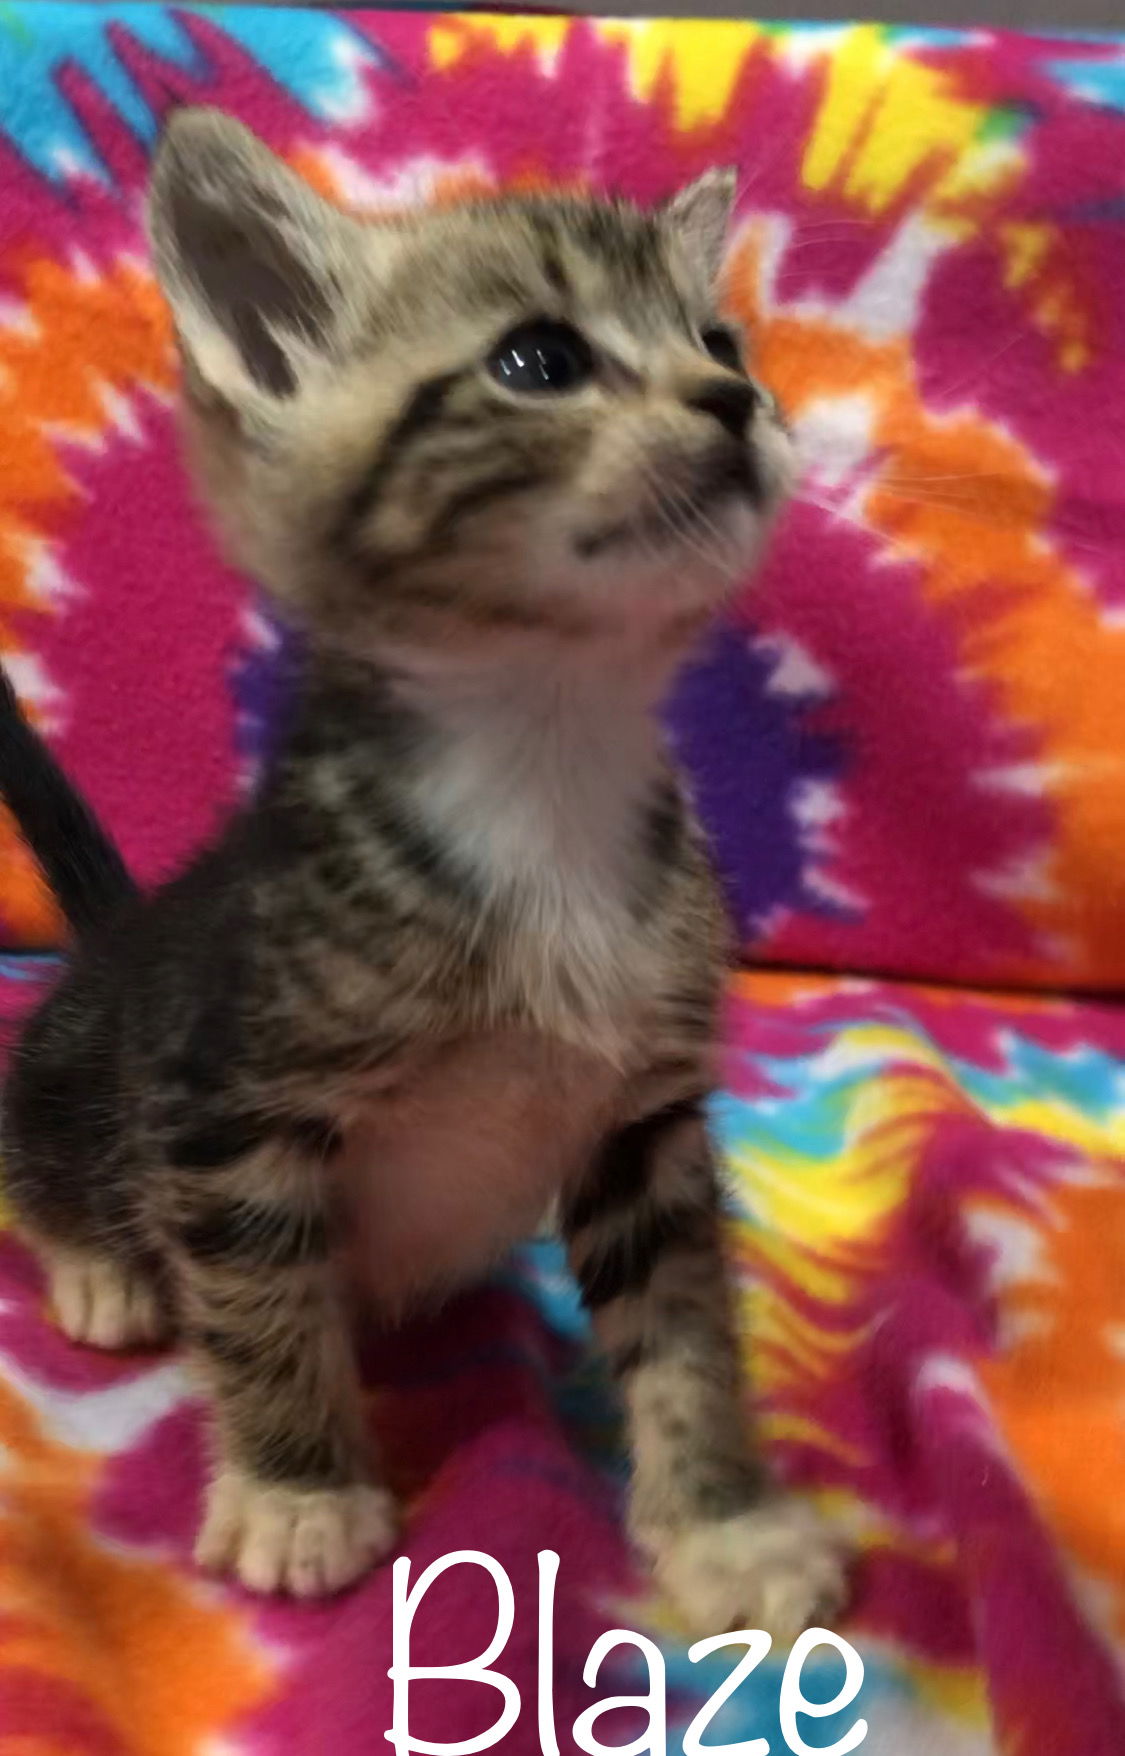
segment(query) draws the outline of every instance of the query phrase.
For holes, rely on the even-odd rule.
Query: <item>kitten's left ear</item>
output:
[[[737,187],[737,173],[733,167],[712,168],[677,193],[663,208],[661,217],[668,232],[677,239],[689,260],[699,266],[710,285],[717,279],[723,262],[727,238]]]

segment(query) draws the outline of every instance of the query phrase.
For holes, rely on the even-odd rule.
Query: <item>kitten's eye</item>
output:
[[[714,325],[704,330],[700,338],[703,348],[717,364],[733,372],[744,373],[745,369],[740,346],[734,334],[723,325]]]
[[[488,369],[497,382],[510,391],[525,394],[557,394],[576,389],[592,377],[595,360],[590,346],[577,330],[564,322],[542,319],[521,325],[505,336],[488,357]]]

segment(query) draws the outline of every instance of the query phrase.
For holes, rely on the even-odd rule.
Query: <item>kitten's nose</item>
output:
[[[759,401],[759,394],[751,383],[732,374],[704,381],[686,400],[689,407],[711,416],[729,433],[738,440],[744,439],[749,421]]]

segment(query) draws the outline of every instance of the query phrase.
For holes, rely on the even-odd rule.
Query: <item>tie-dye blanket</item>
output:
[[[143,258],[140,194],[158,118],[173,104],[206,99],[239,113],[323,187],[358,205],[457,195],[495,184],[594,182],[652,199],[717,159],[741,168],[741,227],[730,257],[729,302],[754,328],[761,369],[790,409],[807,473],[767,572],[681,697],[677,717],[744,936],[779,961],[1052,986],[1124,984],[1125,676],[1125,51],[1114,43],[842,28],[361,14],[9,3],[0,6],[0,648],[142,877],[175,867],[231,799],[241,757],[253,752],[268,682],[267,635],[201,535],[174,454],[169,333]],[[9,945],[49,938],[53,924],[9,836],[3,842],[0,925]]]
[[[855,1605],[839,1630],[861,1653],[866,1675],[854,1705],[822,1723],[798,1722],[810,1747],[835,1743],[862,1714],[871,1756],[1120,1756],[1125,1747],[1125,1359],[1125,1115],[1119,1059],[1125,1050],[1125,1011],[763,973],[739,979],[730,1001],[727,1087],[714,1116],[735,1177],[731,1245],[747,1272],[747,1316],[766,1436],[779,1465],[853,1529],[860,1549]],[[13,1242],[0,1240],[0,1751],[17,1756],[202,1756],[219,1748],[268,1756],[378,1755],[391,1722],[391,1578],[387,1568],[340,1602],[317,1608],[262,1605],[194,1577],[188,1559],[201,1488],[199,1417],[180,1366],[166,1358],[116,1360],[75,1350],[43,1322],[37,1273]],[[608,1393],[582,1349],[582,1320],[552,1244],[534,1244],[510,1272],[369,1358],[372,1409],[409,1510],[406,1545],[414,1571],[465,1548],[495,1556],[513,1583],[516,1626],[497,1665],[522,1690],[522,1716],[501,1747],[517,1756],[538,1756],[536,1552],[561,1556],[554,1625],[554,1709],[563,1756],[578,1750],[569,1728],[598,1695],[645,1692],[637,1672],[609,1660],[594,1692],[581,1681],[586,1652],[606,1629],[645,1629],[665,1656],[669,1751],[737,1655],[691,1664],[674,1625],[630,1570],[618,1531],[619,1455]],[[482,1572],[448,1573],[423,1602],[412,1631],[412,1662],[447,1665],[483,1651],[496,1625],[496,1591]],[[479,1683],[415,1683],[409,1721],[414,1737],[452,1745],[493,1723],[499,1699]],[[785,1749],[778,1721],[782,1658],[771,1654],[716,1718],[709,1738],[717,1747]],[[839,1689],[838,1661],[826,1651],[806,1666],[805,1694],[826,1701]],[[2,993],[10,1014],[29,988],[10,978]],[[602,1726],[606,1747],[632,1734]]]
[[[174,868],[223,813],[259,759],[279,681],[275,636],[242,584],[219,567],[191,508],[174,450],[170,341],[141,248],[140,193],[158,118],[172,104],[205,99],[243,116],[324,188],[360,206],[538,181],[607,183],[649,199],[718,159],[744,171],[728,298],[754,325],[763,371],[790,407],[807,474],[766,576],[681,691],[673,715],[745,934],[776,959],[1039,985],[1121,985],[1125,969],[1118,849],[1125,845],[1125,566],[1121,504],[1125,472],[1125,49],[1105,41],[782,27],[8,3],[0,7],[0,652],[144,879]],[[855,1532],[861,1556],[846,1634],[866,1666],[857,1701],[824,1721],[780,1716],[783,1655],[770,1655],[716,1716],[701,1747],[832,1745],[862,1713],[876,1756],[1118,1756],[1125,1747],[1125,1103],[1125,1011],[1098,1004],[764,973],[739,978],[730,1002],[727,1088],[714,1113],[734,1174],[731,1244],[746,1274],[747,1328],[771,1454]],[[188,1560],[201,1480],[199,1415],[173,1358],[111,1360],[67,1346],[44,1320],[35,1266],[0,1233],[0,1756],[315,1756],[383,1751],[392,1720],[390,1572],[327,1607],[263,1605],[194,1575]],[[537,1242],[501,1277],[367,1358],[372,1409],[406,1505],[412,1569],[464,1548],[495,1556],[512,1579],[516,1626],[498,1664],[524,1699],[504,1749],[538,1753],[536,1553],[559,1553],[552,1696],[560,1751],[595,1696],[643,1689],[644,1663],[618,1651],[590,1690],[581,1671],[593,1639],[610,1627],[646,1628],[665,1659],[670,1750],[736,1654],[690,1663],[678,1631],[630,1565],[619,1534],[620,1448],[612,1407],[553,1246]],[[496,1625],[494,1586],[462,1570],[436,1583],[413,1622],[412,1661],[445,1666],[482,1650]],[[413,1686],[413,1743],[472,1739],[496,1716],[496,1691],[448,1680]],[[9,946],[49,942],[56,925],[9,833],[0,844],[0,919]],[[0,966],[0,1016],[12,1021],[44,978],[41,964],[12,957]],[[838,1690],[839,1661],[822,1650],[804,1672],[813,1701]],[[638,1733],[625,1715],[596,1729],[608,1746]]]

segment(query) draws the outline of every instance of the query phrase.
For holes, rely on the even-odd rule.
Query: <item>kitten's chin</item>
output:
[[[596,605],[612,620],[627,621],[639,630],[686,627],[717,615],[759,565],[771,519],[744,499],[733,497],[711,508],[706,524],[693,522],[677,532],[664,531],[659,542],[646,530],[616,543],[587,558],[579,588],[587,602]]]

